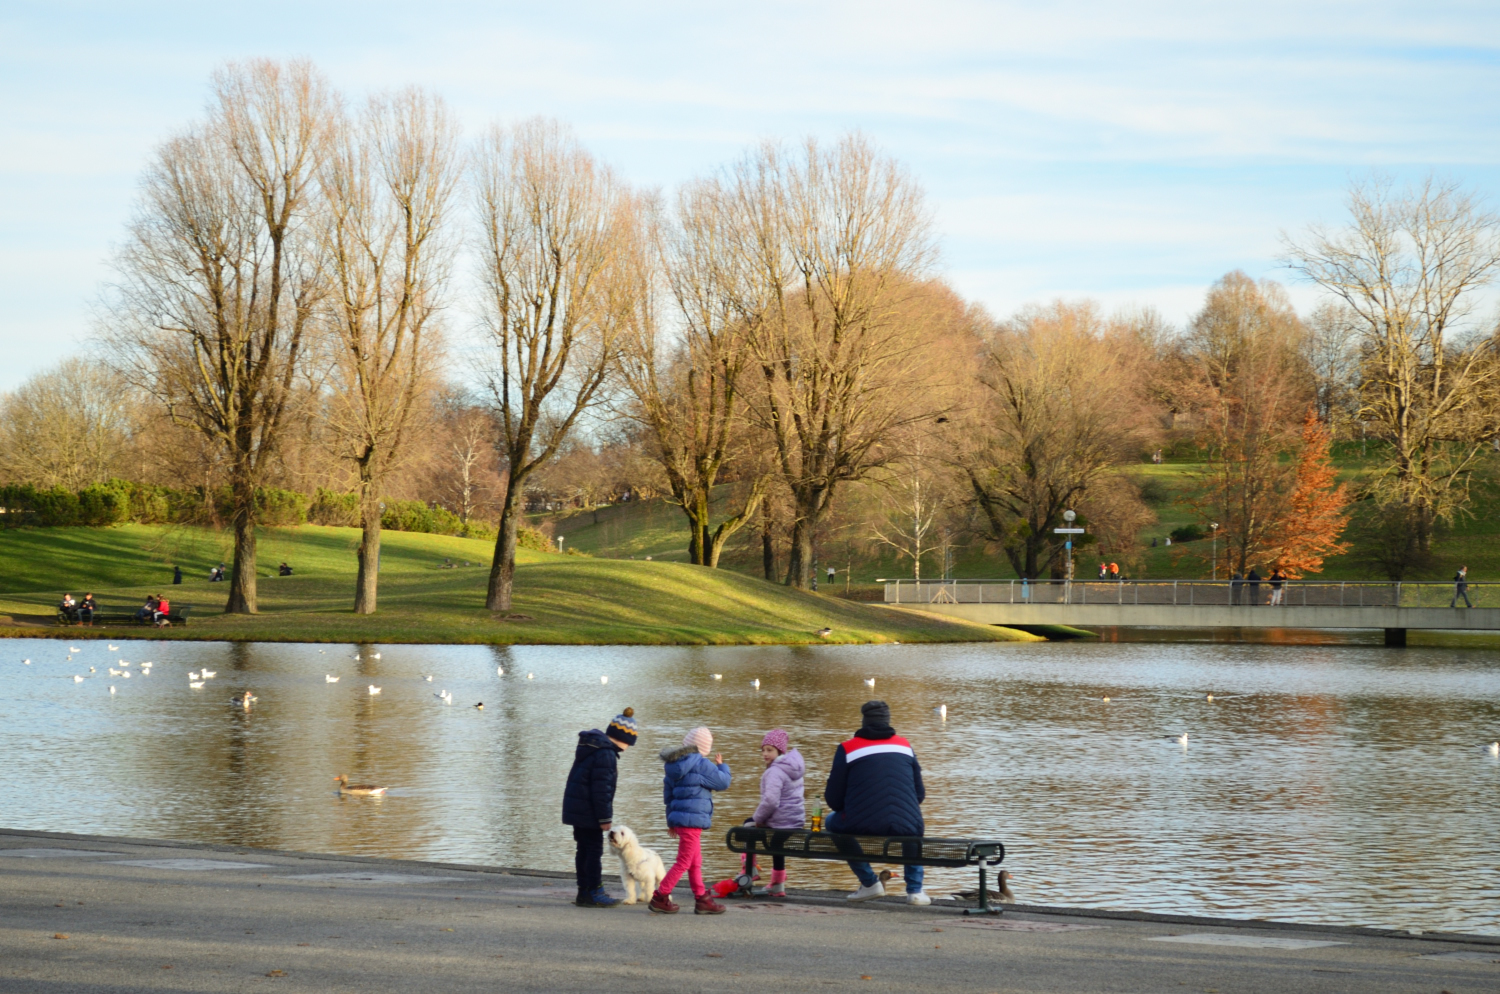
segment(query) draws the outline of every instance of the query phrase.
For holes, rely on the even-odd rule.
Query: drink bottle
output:
[[[821,806],[811,818],[811,830],[815,832],[821,832],[823,829],[823,816]]]

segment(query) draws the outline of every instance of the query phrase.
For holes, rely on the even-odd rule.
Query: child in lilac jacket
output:
[[[799,752],[789,747],[789,736],[783,729],[773,729],[763,739],[762,756],[767,768],[761,777],[761,799],[752,819],[756,826],[774,829],[799,829],[804,826],[805,816],[804,788],[805,764]],[[784,897],[786,876],[785,856],[773,856],[773,870],[768,895]],[[778,844],[786,838],[772,835],[773,844]]]

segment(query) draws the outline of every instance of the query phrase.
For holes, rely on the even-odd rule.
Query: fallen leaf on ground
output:
[[[288,976],[283,970],[270,970],[266,975],[268,977],[283,977]]]
[[[871,980],[874,978],[870,975],[861,975],[860,978],[862,980]]]
[[[55,933],[52,938],[60,940],[64,940],[69,938],[68,934],[59,933]]]
[[[723,958],[723,953],[706,953],[705,956],[707,958]]]

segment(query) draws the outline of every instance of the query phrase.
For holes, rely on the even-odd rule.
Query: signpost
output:
[[[1073,578],[1072,549],[1072,535],[1085,533],[1085,529],[1072,526],[1077,513],[1070,509],[1064,511],[1063,517],[1068,527],[1055,528],[1053,533],[1071,536],[1065,542],[1066,557],[1065,578],[1065,603],[1070,602],[1071,582]]]

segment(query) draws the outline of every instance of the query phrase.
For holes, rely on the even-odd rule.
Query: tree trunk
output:
[[[257,610],[255,511],[255,489],[242,474],[233,484],[232,495],[233,504],[234,550],[229,595],[225,610],[228,614],[255,614]]]
[[[361,485],[361,515],[362,537],[358,552],[358,565],[356,587],[355,614],[374,614],[376,610],[381,534],[381,514],[378,489],[371,480],[365,479]]]
[[[813,569],[814,549],[813,536],[815,524],[805,516],[799,515],[793,525],[789,553],[789,561],[785,584],[798,589],[810,589]]]
[[[769,505],[763,507],[761,540],[764,579],[769,582],[775,582],[776,576],[774,540]]]
[[[486,606],[492,612],[510,611],[512,606],[512,594],[519,523],[521,486],[519,480],[509,479],[502,509],[487,593]]]

